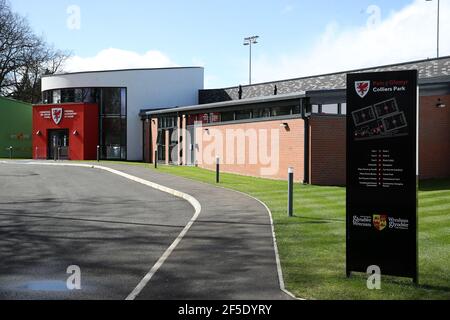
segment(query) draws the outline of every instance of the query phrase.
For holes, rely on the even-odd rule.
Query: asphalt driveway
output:
[[[173,241],[192,217],[194,210],[189,203],[181,199],[98,169],[16,164],[0,164],[0,277],[0,299],[125,299]],[[202,204],[200,216],[173,252],[136,298],[141,299],[285,299],[289,297],[280,290],[269,216],[264,206],[257,201],[244,195],[181,178],[162,174],[137,166],[118,164],[106,164],[112,168],[190,194]],[[66,270],[72,264],[81,268],[81,290],[67,290],[65,283],[68,276]]]

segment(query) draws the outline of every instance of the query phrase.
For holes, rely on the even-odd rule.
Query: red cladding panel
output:
[[[96,147],[98,144],[98,108],[97,104],[83,103],[69,103],[71,104],[49,105],[37,105],[33,106],[33,158],[38,159],[47,158],[48,131],[54,129],[68,129],[69,133],[69,156],[70,160],[92,160],[96,159]]]

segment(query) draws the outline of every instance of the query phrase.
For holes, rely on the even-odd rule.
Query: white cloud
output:
[[[289,4],[285,6],[284,6],[281,11],[281,12],[283,15],[286,14],[290,13],[294,11],[294,6]]]
[[[423,0],[417,0],[397,12],[392,12],[378,23],[343,29],[335,22],[329,23],[324,32],[310,49],[295,53],[283,54],[275,57],[264,55],[256,57],[254,61],[254,80],[259,82],[319,74],[401,62],[417,59],[431,58],[436,56],[436,2],[427,2]],[[441,19],[441,56],[450,54],[450,42],[445,40],[450,36],[450,19]],[[441,17],[450,17],[450,1],[441,2]]]
[[[64,71],[67,72],[89,71],[106,70],[139,68],[177,67],[178,65],[160,51],[153,50],[142,54],[136,52],[112,48],[102,50],[92,57],[86,57],[74,56],[68,59],[64,66]]]

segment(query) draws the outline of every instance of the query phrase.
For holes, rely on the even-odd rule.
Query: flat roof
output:
[[[243,105],[262,103],[285,101],[298,99],[306,97],[306,92],[298,92],[296,93],[275,95],[252,98],[237,100],[232,100],[220,102],[205,104],[162,109],[152,109],[142,110],[140,114],[141,116],[150,115],[164,114],[169,113],[191,111],[207,109],[211,109],[220,108]]]
[[[137,68],[121,69],[103,70],[99,70],[72,72],[65,72],[46,75],[41,76],[43,77],[48,77],[64,75],[68,75],[96,73],[120,72],[141,71],[147,71],[166,70],[187,69],[204,69],[204,67],[192,66],[188,67],[174,67],[152,68]]]

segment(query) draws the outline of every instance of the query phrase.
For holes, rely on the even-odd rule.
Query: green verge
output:
[[[345,275],[345,187],[326,187],[296,184],[294,188],[294,197],[295,215],[291,218],[287,217],[287,182],[223,173],[219,186],[246,193],[263,201],[272,211],[279,252],[286,288],[299,298],[326,300],[365,299],[435,299],[450,300],[450,179],[444,180],[425,181],[421,183],[419,193],[419,285],[415,287],[410,279],[382,276],[382,290],[368,290],[366,284],[367,278],[366,274],[355,274],[348,280]],[[156,171],[215,185],[215,172],[194,167],[160,165]],[[152,165],[140,163],[121,162],[130,165],[136,165],[155,170]],[[368,248],[368,250],[401,250],[393,243],[391,248]],[[112,164],[119,162],[108,162]]]
[[[414,286],[410,279],[382,277],[382,290],[368,290],[366,284],[367,278],[365,274],[357,274],[348,279],[345,275],[345,187],[324,187],[295,184],[295,216],[291,218],[287,217],[286,209],[287,203],[287,182],[222,173],[220,186],[247,193],[265,202],[272,212],[280,257],[286,288],[299,297],[310,299],[450,299],[450,180],[427,181],[421,184],[419,195],[419,286]],[[215,185],[215,172],[193,167],[169,166],[159,166],[158,171],[183,177]],[[401,250],[393,244],[391,248],[367,248],[371,250]]]

